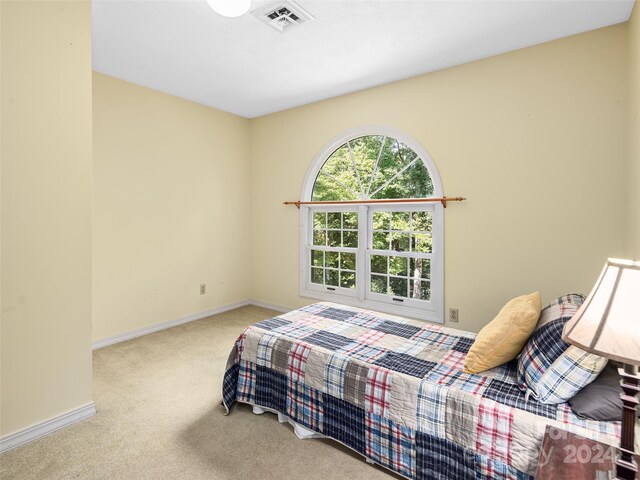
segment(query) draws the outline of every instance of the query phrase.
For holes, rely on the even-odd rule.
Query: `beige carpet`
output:
[[[226,418],[220,402],[222,377],[228,353],[244,327],[277,313],[255,307],[246,307],[94,351],[94,399],[98,412],[96,416],[0,455],[0,478],[5,479],[209,479],[217,480],[272,479],[328,480],[333,479],[390,479],[399,478],[378,467],[367,465],[361,457],[335,442],[327,440],[298,440],[290,426],[278,424],[275,414],[254,415],[247,405],[238,405]]]

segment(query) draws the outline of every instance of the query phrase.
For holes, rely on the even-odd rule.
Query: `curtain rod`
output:
[[[442,197],[440,198],[422,198],[400,199],[361,200],[341,201],[286,201],[282,203],[285,205],[294,205],[299,209],[301,205],[352,205],[375,204],[398,203],[436,202],[442,203],[443,207],[447,208],[447,202],[458,201],[463,201],[467,199],[463,197]]]

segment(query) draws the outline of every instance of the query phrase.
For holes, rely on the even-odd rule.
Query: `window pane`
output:
[[[410,258],[410,275],[415,278],[430,279],[430,260],[418,258],[419,259]]]
[[[311,282],[319,284],[323,284],[323,277],[324,277],[322,268],[311,268]]]
[[[338,268],[339,258],[339,253],[337,252],[325,252],[325,267]]]
[[[430,300],[430,293],[431,295],[430,286],[430,282],[424,280],[420,281],[416,281],[412,280],[411,283],[411,297],[416,299],[425,300]]]
[[[331,229],[341,229],[341,213],[339,212],[329,212],[327,216],[328,218],[328,228]]]
[[[355,282],[356,276],[355,272],[349,272],[341,271],[340,274],[340,286],[346,288],[355,288]]]
[[[392,229],[396,230],[409,231],[409,212],[392,212]]]
[[[322,229],[326,228],[326,213],[324,212],[314,212],[313,217],[313,221],[314,229]]]
[[[340,255],[340,268],[348,270],[355,270],[356,262],[356,253],[346,253],[342,252]]]
[[[378,212],[373,212],[373,230],[390,230],[390,212]]]
[[[389,273],[392,275],[407,276],[408,266],[408,258],[402,257],[389,257],[389,262],[390,264],[389,269]]]
[[[407,297],[408,279],[395,278],[391,277],[389,280],[390,292],[393,296]]]
[[[387,276],[371,275],[371,292],[375,293],[386,294],[387,292]]]
[[[350,189],[348,189],[328,176],[323,174],[324,168],[318,175],[315,182],[312,195],[312,201],[328,201],[351,200],[357,200],[357,195]]]
[[[373,232],[373,249],[389,250],[389,234],[382,232]]]
[[[416,252],[427,253],[432,253],[432,234],[412,234],[412,250]]]
[[[373,193],[380,188],[395,176],[400,171],[406,166],[410,164],[417,156],[413,151],[405,145],[392,138],[387,138],[385,142],[384,147],[381,153],[377,171],[372,183],[370,192]],[[423,163],[424,170],[428,172]],[[399,197],[388,197],[391,198],[401,198]]]
[[[409,251],[410,241],[410,233],[392,233],[392,240],[391,249],[395,251]]]
[[[341,231],[339,230],[329,230],[327,231],[328,241],[328,246],[338,247],[341,246]]]
[[[355,163],[365,190],[368,184],[369,179],[373,172],[377,158],[379,154],[382,143],[384,137],[380,136],[364,136],[351,140],[350,143],[353,154]]]
[[[412,231],[431,232],[432,230],[432,212],[427,212],[424,211],[420,212],[412,212]]]
[[[326,244],[326,231],[324,230],[314,230],[313,235],[313,243],[314,245],[318,245],[325,246]]]
[[[357,212],[347,212],[343,213],[343,228],[346,229],[357,229],[358,227],[358,216]]]
[[[324,263],[324,252],[322,251],[316,250],[312,250],[311,253],[311,265],[316,266],[322,267]]]
[[[343,231],[343,247],[354,248],[358,248],[358,232],[345,231],[344,233]]]
[[[394,178],[390,183],[380,190],[376,192],[376,190],[384,185],[384,181],[376,182],[376,187],[371,190],[373,200],[374,199],[417,198],[421,198],[428,197],[433,195],[433,185],[429,173],[422,160],[418,159],[415,163]],[[399,170],[397,169],[393,171],[394,176]],[[390,177],[390,175],[385,178],[386,182]]]
[[[342,193],[347,193],[351,198],[339,198],[336,200],[343,200],[352,199],[358,196],[361,192],[360,184],[354,171],[350,153],[347,144],[344,144],[333,153],[329,157],[323,166],[314,186],[313,195],[316,196],[316,190],[319,190],[319,182],[323,177],[328,178],[332,177],[341,181],[344,186],[341,186]],[[322,193],[326,193],[324,190]],[[328,200],[326,197],[324,200]]]
[[[388,274],[387,263],[387,258],[389,257],[377,255],[371,255],[371,272],[377,273]]]
[[[372,220],[380,230],[373,229],[371,240],[373,249],[387,251],[388,255],[371,255],[369,264],[371,279],[371,292],[419,300],[428,300],[430,295],[431,265],[431,259],[402,256],[393,252],[407,252],[432,253],[432,221],[433,215],[431,211],[392,210],[387,212],[373,211]],[[388,274],[388,279],[382,276]],[[387,233],[386,228],[392,229]]]
[[[335,286],[339,286],[339,272],[338,270],[330,269],[326,269],[325,272],[325,283],[326,285]]]

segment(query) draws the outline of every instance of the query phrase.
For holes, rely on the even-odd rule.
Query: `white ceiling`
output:
[[[250,14],[234,19],[224,18],[212,11],[204,0],[93,0],[93,66],[96,71],[246,117],[251,118],[405,78],[437,70],[570,35],[626,21],[633,7],[633,0],[504,0],[500,1],[412,0],[298,0],[299,4],[315,17],[314,21],[278,32]],[[270,1],[253,0],[253,11]]]

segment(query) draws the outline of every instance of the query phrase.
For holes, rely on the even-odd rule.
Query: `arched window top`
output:
[[[354,136],[343,141],[326,159],[315,177],[311,197],[312,201],[336,201],[370,199],[424,198],[433,196],[438,193],[434,187],[434,177],[427,166],[432,162],[427,153],[417,148],[413,148],[395,136],[378,134]]]

